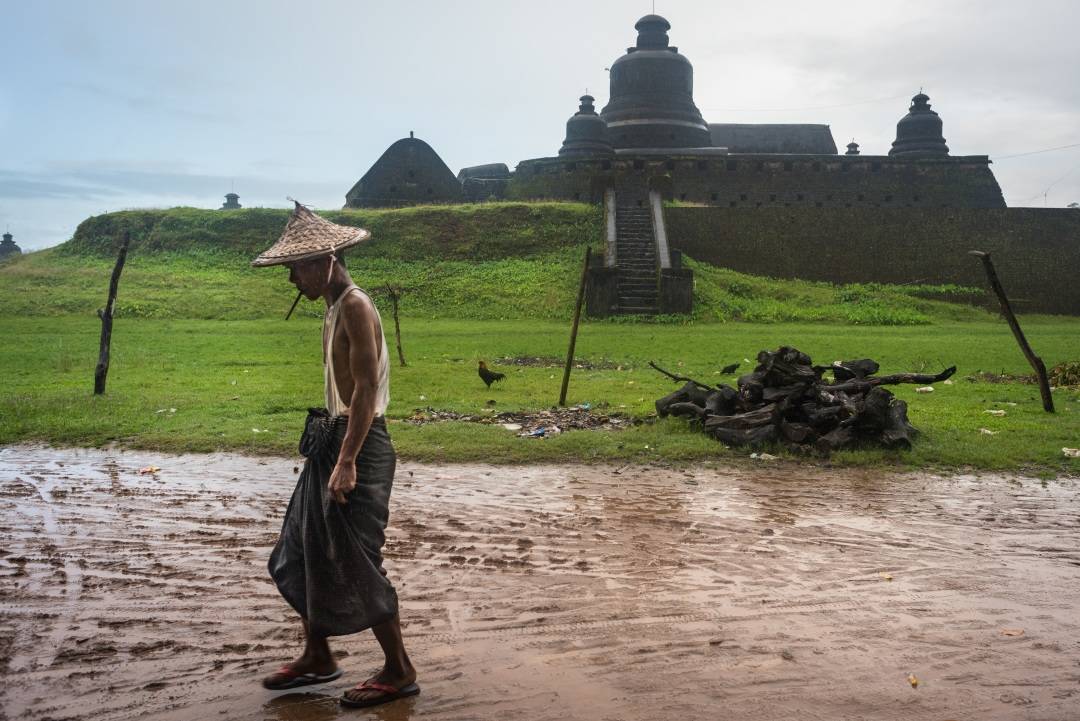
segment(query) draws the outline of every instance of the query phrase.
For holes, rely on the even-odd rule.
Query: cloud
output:
[[[183,118],[189,120],[217,124],[224,124],[232,121],[232,117],[224,112],[200,110],[185,106],[171,103],[161,96],[128,92],[86,81],[62,81],[58,86],[91,96],[99,101],[119,106],[131,111],[164,115]]]

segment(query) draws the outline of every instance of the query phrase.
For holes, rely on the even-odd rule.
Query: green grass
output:
[[[781,345],[796,345],[821,362],[869,355],[888,372],[961,366],[956,382],[925,396],[904,385],[895,392],[911,402],[911,419],[924,432],[911,453],[868,451],[837,454],[832,464],[1024,470],[1045,474],[1078,472],[1078,461],[1065,459],[1060,448],[1080,446],[1080,407],[1076,390],[1057,391],[1059,414],[1043,414],[1034,385],[969,383],[961,377],[978,371],[1029,372],[1004,323],[982,310],[945,299],[975,299],[980,291],[956,287],[848,285],[757,278],[686,259],[695,272],[695,315],[584,322],[578,346],[578,357],[613,362],[617,370],[575,370],[569,399],[648,420],[622,432],[570,432],[544,440],[522,439],[498,427],[455,422],[416,427],[402,421],[418,406],[478,413],[494,398],[496,410],[536,410],[550,407],[557,398],[560,368],[506,367],[507,381],[487,392],[475,374],[476,360],[518,356],[560,357],[564,352],[584,247],[600,244],[602,217],[595,206],[565,203],[497,203],[326,213],[333,220],[372,228],[374,240],[350,253],[348,264],[358,282],[369,289],[391,282],[408,288],[402,308],[408,367],[392,370],[392,432],[403,457],[433,461],[735,461],[748,455],[713,442],[680,420],[652,420],[653,402],[674,385],[645,366],[650,359],[708,382],[726,381],[714,369]],[[242,450],[258,453],[293,453],[306,407],[321,404],[320,303],[303,303],[290,323],[281,320],[294,295],[282,269],[250,269],[249,259],[277,239],[288,212],[262,209],[223,212],[178,208],[108,214],[85,220],[68,244],[0,263],[4,383],[0,390],[0,443],[35,441],[75,445],[117,444],[170,451]],[[103,305],[117,240],[126,229],[134,242],[120,285],[109,392],[102,398],[90,394],[100,326],[93,311]],[[1025,317],[1025,330],[1049,366],[1078,357],[1079,318]],[[1008,410],[1004,419],[984,414],[990,407]]]
[[[294,298],[281,268],[252,270],[248,261],[275,240],[286,222],[287,211],[262,209],[219,211],[178,208],[169,210],[124,211],[90,218],[80,225],[71,241],[55,249],[25,255],[0,265],[0,304],[12,316],[90,314],[103,305],[117,240],[124,231],[132,232],[133,245],[121,280],[118,315],[142,318],[247,320],[281,318]],[[374,240],[350,252],[348,264],[359,284],[370,289],[389,283],[406,287],[403,311],[417,317],[456,319],[557,319],[571,316],[585,245],[598,246],[602,220],[598,207],[571,203],[496,203],[489,204],[325,213],[336,221],[371,227]],[[847,285],[759,278],[687,259],[695,277],[695,315],[653,319],[649,322],[684,323],[688,321],[821,322],[861,325],[921,325],[943,320],[986,320],[988,314],[969,305],[942,302],[941,297],[974,297],[979,291],[954,287]],[[301,305],[300,314],[320,315],[320,307]]]
[[[293,453],[306,407],[321,404],[320,329],[317,319],[237,321],[117,319],[108,392],[103,398],[90,394],[100,326],[95,318],[51,317],[0,320],[6,341],[0,352],[5,381],[0,397],[0,443],[39,441],[71,445],[119,444],[170,451],[239,450],[258,453]],[[938,385],[935,394],[915,394],[913,385],[894,388],[910,405],[910,418],[924,432],[910,453],[867,451],[836,454],[831,463],[902,467],[1019,470],[1041,474],[1080,473],[1080,461],[1065,459],[1060,448],[1080,446],[1080,392],[1057,390],[1058,414],[1043,414],[1036,387],[1030,385],[970,383],[963,377],[979,370],[1022,374],[1028,370],[1005,324],[944,322],[931,326],[849,328],[814,324],[582,324],[577,356],[621,364],[622,370],[574,370],[568,401],[585,402],[644,417],[652,413],[652,402],[675,386],[646,366],[648,359],[709,382],[734,381],[715,374],[721,365],[751,357],[757,350],[792,343],[820,361],[868,356],[878,359],[884,372],[911,370],[935,371],[954,362],[960,367],[953,386]],[[520,438],[500,428],[458,422],[415,427],[400,421],[421,406],[479,413],[492,398],[498,410],[541,409],[555,404],[561,369],[504,367],[508,380],[487,391],[475,373],[475,360],[514,356],[556,357],[565,352],[567,323],[423,319],[407,316],[402,324],[408,368],[392,368],[391,431],[402,457],[430,461],[538,462],[543,461],[731,461],[746,457],[747,451],[728,450],[673,418],[618,432],[578,431],[543,440]],[[1050,366],[1075,355],[1080,319],[1025,318],[1024,325],[1032,342]],[[983,413],[993,407],[1008,411],[1003,419]],[[979,428],[1000,432],[984,436]]]

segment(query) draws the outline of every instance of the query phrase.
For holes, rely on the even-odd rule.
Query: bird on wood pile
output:
[[[721,374],[726,375],[734,373],[739,367],[740,363],[734,363],[725,367],[721,370]]]
[[[484,361],[480,360],[478,363],[478,374],[489,389],[493,382],[505,379],[505,374],[500,372],[496,372],[489,369]]]

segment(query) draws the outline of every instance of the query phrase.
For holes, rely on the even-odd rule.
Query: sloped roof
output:
[[[715,123],[709,126],[713,146],[726,147],[730,153],[813,154],[837,154],[837,149],[829,125],[811,124],[761,124]]]
[[[346,207],[355,206],[357,201],[378,204],[379,200],[433,202],[460,200],[460,183],[438,154],[424,141],[411,136],[399,140],[390,145],[358,182],[346,193]]]

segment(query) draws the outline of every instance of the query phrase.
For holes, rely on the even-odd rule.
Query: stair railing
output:
[[[604,263],[606,267],[615,267],[617,260],[616,196],[614,188],[607,188],[604,193],[605,223],[605,244]]]
[[[653,235],[655,240],[657,260],[660,270],[671,269],[671,261],[664,220],[662,200],[660,192],[652,189],[649,193],[649,204],[653,228]]]

